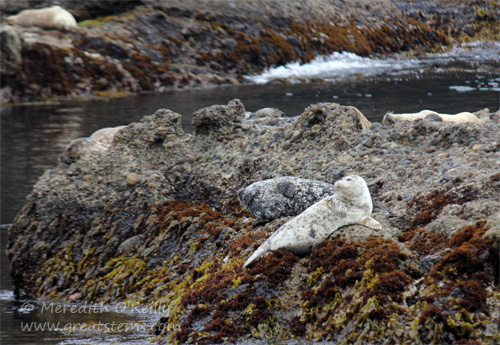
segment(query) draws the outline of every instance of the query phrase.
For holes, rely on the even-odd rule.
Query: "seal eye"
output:
[[[70,146],[67,150],[67,152],[71,153],[73,149],[72,145],[71,148]]]

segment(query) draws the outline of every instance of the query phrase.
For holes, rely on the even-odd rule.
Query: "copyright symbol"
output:
[[[29,302],[25,302],[21,307],[21,310],[26,311],[31,311],[35,309],[35,306]]]

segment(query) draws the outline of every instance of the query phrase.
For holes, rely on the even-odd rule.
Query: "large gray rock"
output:
[[[182,116],[164,108],[119,131],[108,151],[85,154],[71,165],[60,164],[42,175],[9,230],[7,252],[16,295],[64,300],[77,291],[86,303],[122,303],[147,307],[166,306],[157,326],[158,339],[185,344],[255,341],[262,339],[307,342],[311,333],[323,340],[348,344],[353,338],[362,343],[452,343],[457,339],[484,344],[498,343],[500,294],[497,239],[483,236],[491,228],[495,231],[500,210],[499,144],[500,120],[497,113],[483,112],[484,124],[460,124],[420,120],[409,126],[403,123],[366,129],[354,108],[331,103],[318,103],[307,108],[294,123],[281,126],[261,126],[242,122],[232,135],[185,134],[181,129]],[[378,231],[354,224],[341,229],[307,256],[301,259],[286,251],[277,251],[256,262],[249,270],[241,268],[244,261],[284,220],[278,219],[264,225],[240,210],[234,194],[254,181],[262,181],[273,176],[302,176],[319,181],[335,182],[340,171],[354,172],[366,179],[373,200],[393,213],[373,212],[373,217],[383,226]],[[283,196],[298,200],[294,183],[274,184]],[[226,108],[219,106],[221,118]]]

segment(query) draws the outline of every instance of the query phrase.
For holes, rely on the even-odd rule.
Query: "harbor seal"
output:
[[[65,149],[59,157],[59,161],[66,164],[71,164],[77,160],[82,152],[86,151],[91,152],[106,152],[111,145],[114,137],[118,131],[126,127],[127,126],[119,126],[115,127],[109,127],[100,129],[96,131],[89,137],[83,137],[73,140]]]
[[[99,143],[95,138],[89,137],[82,137],[72,141],[65,149],[59,157],[59,161],[66,164],[70,164],[74,162],[78,159],[80,155],[83,151],[104,152],[107,150],[107,147]]]
[[[127,126],[118,126],[114,127],[108,127],[100,129],[94,132],[90,137],[95,139],[102,144],[106,146],[110,146],[112,144],[114,137],[118,131],[126,127]]]
[[[371,216],[372,208],[372,202],[367,184],[361,176],[355,175],[349,175],[335,182],[337,192],[333,195],[329,196],[309,207],[302,213],[282,226],[257,249],[244,264],[243,268],[247,267],[256,260],[270,251],[281,249],[288,250],[297,255],[304,255],[309,253],[338,229],[344,226],[352,224],[359,224],[374,229],[382,229],[381,224]]]
[[[290,176],[281,177],[259,181],[237,191],[237,193],[240,204],[249,210],[251,214],[261,221],[267,222],[281,217],[298,215],[311,205],[330,195],[334,194],[335,190],[334,185],[323,181],[311,180]]]
[[[395,122],[406,121],[414,121],[420,119],[431,119],[435,121],[451,122],[456,123],[484,123],[484,121],[479,119],[473,114],[469,112],[463,112],[456,114],[441,114],[431,110],[423,110],[417,113],[408,113],[398,114],[388,113],[383,117],[382,123],[386,126],[392,126]]]
[[[7,21],[12,24],[24,27],[38,27],[47,30],[69,30],[73,28],[77,28],[77,23],[74,17],[71,13],[59,6],[54,6],[38,9],[28,9],[22,11],[16,15],[7,17]]]

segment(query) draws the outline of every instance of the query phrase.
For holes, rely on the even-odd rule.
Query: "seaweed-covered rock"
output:
[[[500,180],[498,176],[500,117],[486,110],[476,113],[485,123],[461,124],[425,120],[397,123],[390,127],[364,125],[357,109],[332,103],[311,104],[294,122],[271,125],[241,119],[243,104],[232,100],[238,111],[229,117],[227,106],[210,107],[210,117],[224,119],[206,133],[186,134],[181,130],[181,115],[162,109],[119,131],[107,151],[86,153],[72,164],[62,164],[43,173],[9,231],[7,252],[16,293],[38,298],[71,298],[76,295],[86,302],[123,302],[148,306],[164,313],[156,325],[157,335],[168,343],[214,344],[245,339],[293,339],[347,343],[468,343],[495,344],[500,341],[499,317],[500,301],[498,226]],[[355,225],[344,227],[302,259],[286,251],[276,251],[258,260],[249,270],[241,267],[250,254],[289,218],[279,218],[263,224],[238,204],[236,191],[257,181],[284,176],[331,182],[348,172],[355,172],[366,179],[375,206],[372,216],[382,225],[381,231]]]
[[[319,0],[297,6],[295,1],[269,0],[231,2],[226,0],[178,1],[122,1],[50,1],[26,2],[20,5],[38,7],[57,3],[74,15],[79,22],[78,28],[69,32],[46,31],[32,28],[18,28],[22,39],[22,59],[19,71],[1,87],[10,91],[5,93],[8,102],[35,101],[48,98],[84,96],[110,97],[145,91],[161,91],[224,84],[234,84],[244,80],[244,76],[262,72],[265,68],[282,65],[293,61],[308,62],[319,55],[330,54],[336,51],[349,51],[360,55],[383,54],[411,49],[428,48],[449,43],[447,36],[415,20],[400,16],[399,10],[388,0],[351,0],[340,2]],[[13,14],[20,9],[16,1],[10,1],[2,7],[4,13]]]

